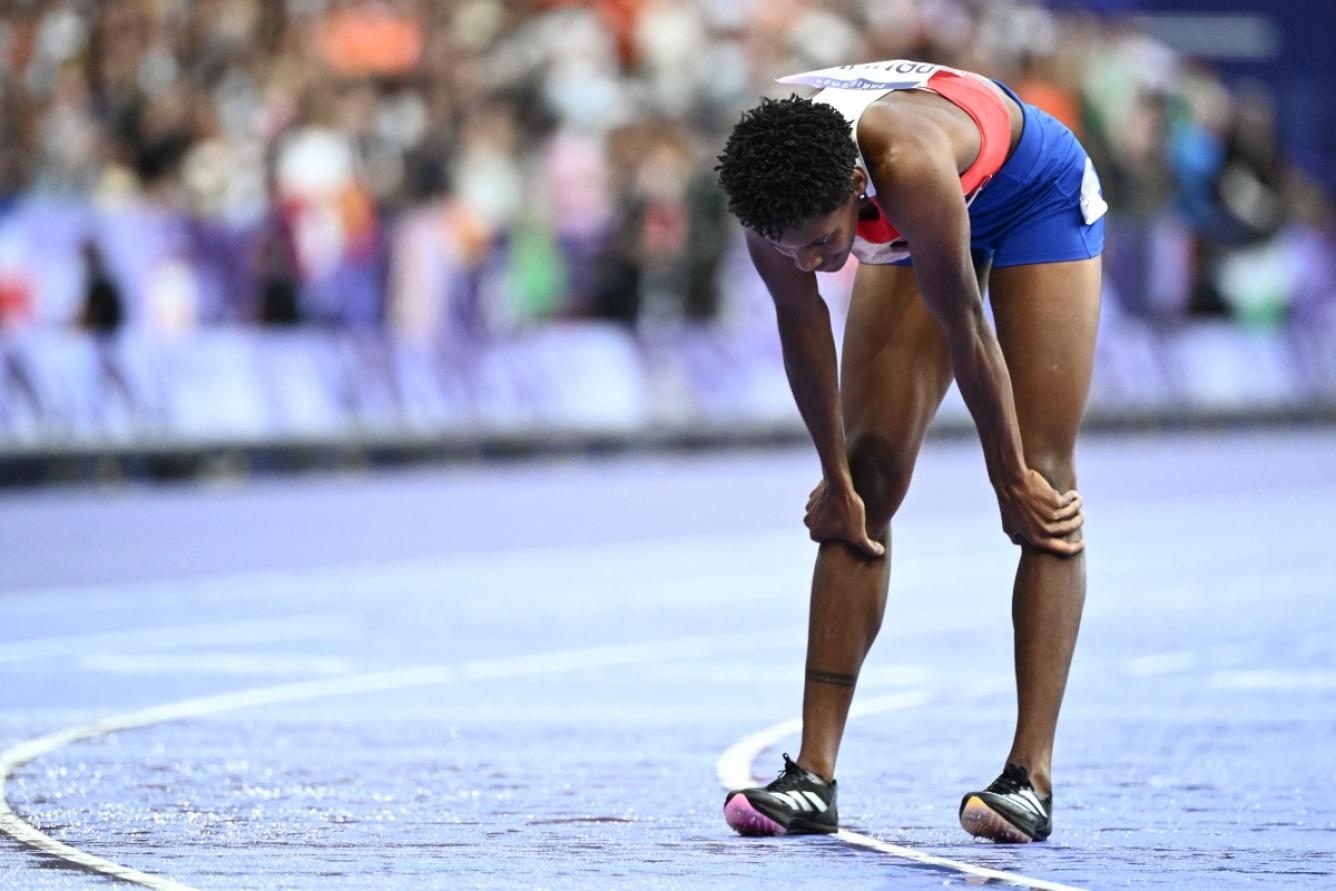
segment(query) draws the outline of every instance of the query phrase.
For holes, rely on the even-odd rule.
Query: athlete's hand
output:
[[[809,530],[811,539],[818,542],[838,540],[848,543],[868,558],[878,558],[885,555],[885,547],[867,535],[865,508],[862,500],[851,485],[831,485],[824,479],[812,492],[807,502],[804,522]]]
[[[1020,481],[1008,486],[1000,486],[997,490],[1004,532],[1017,544],[1026,544],[1062,556],[1072,556],[1084,549],[1084,540],[1077,534],[1084,522],[1081,496],[1074,490],[1059,494],[1036,470],[1029,469]]]

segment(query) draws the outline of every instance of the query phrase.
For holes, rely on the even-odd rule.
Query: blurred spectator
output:
[[[257,276],[259,284],[259,321],[265,326],[289,326],[297,324],[301,320],[295,259],[292,254],[291,244],[282,229],[275,225],[267,229],[260,239]]]
[[[99,335],[114,334],[124,324],[125,312],[120,290],[109,274],[102,253],[94,241],[86,240],[82,246],[85,281],[85,294],[80,316],[80,327]]]
[[[1024,52],[1020,58],[1017,78],[1011,85],[1018,95],[1024,100],[1043,109],[1069,127],[1079,138],[1082,134],[1080,97],[1072,85],[1078,82],[1073,78],[1065,77],[1060,69],[1060,58],[1053,54],[1038,52]]]

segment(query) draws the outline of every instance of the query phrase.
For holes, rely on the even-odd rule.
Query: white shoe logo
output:
[[[809,791],[793,791],[791,792],[771,792],[771,796],[781,801],[793,809],[802,812],[815,811],[823,814],[827,809],[827,805],[816,793]]]
[[[1036,815],[1042,817],[1046,817],[1046,813],[1044,807],[1032,790],[1028,788],[1022,788],[1012,796]]]

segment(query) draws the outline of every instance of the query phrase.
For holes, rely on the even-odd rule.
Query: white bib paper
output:
[[[800,84],[814,87],[853,90],[893,90],[922,88],[931,76],[944,68],[944,66],[908,60],[891,60],[842,66],[801,73],[778,78],[777,82],[785,84]]]
[[[1092,224],[1107,212],[1108,206],[1103,198],[1100,182],[1091,160],[1086,157],[1079,201],[1084,222],[1088,225]]]

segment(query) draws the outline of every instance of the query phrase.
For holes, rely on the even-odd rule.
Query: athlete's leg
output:
[[[885,607],[890,569],[890,520],[905,495],[922,438],[952,378],[947,342],[940,326],[922,301],[912,267],[868,266],[859,268],[847,321],[842,362],[841,394],[851,469],[855,485],[865,504],[869,535],[887,546],[886,558],[871,561],[840,541],[823,543],[818,552],[811,595],[800,765],[831,778],[860,667],[880,628]]]
[[[1090,384],[1100,300],[1100,258],[1070,262],[1015,266],[993,270],[989,284],[998,338],[1010,373],[1026,461],[1060,491],[1076,488],[1075,443]],[[1012,595],[1018,704],[1017,728],[1008,761],[1027,768],[1036,791],[1043,797],[1051,791],[1051,758],[1056,725],[1079,627],[1085,594],[1085,555],[1065,559],[1026,546],[1022,552]]]

